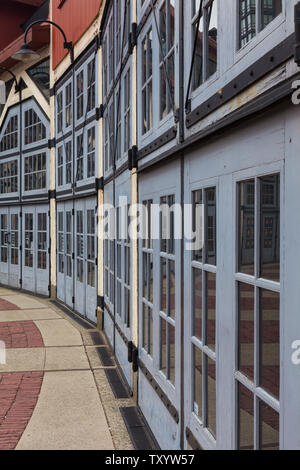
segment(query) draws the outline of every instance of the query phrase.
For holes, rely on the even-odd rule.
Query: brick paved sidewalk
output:
[[[0,287],[0,341],[5,343],[6,362],[0,365],[0,450],[112,450],[116,448],[124,450],[132,450],[132,444],[119,408],[133,405],[131,397],[119,400],[114,397],[105,373],[107,369],[117,368],[113,361],[109,367],[102,363],[99,350],[108,348],[98,331],[89,324],[83,325],[83,321],[76,322],[49,301]]]

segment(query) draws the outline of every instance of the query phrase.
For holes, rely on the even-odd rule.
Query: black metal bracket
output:
[[[186,101],[185,110],[186,114],[190,113],[191,111],[191,100],[190,98]]]
[[[136,146],[133,146],[128,152],[128,170],[131,171],[134,169],[137,169],[138,151]]]
[[[99,121],[102,117],[103,119],[104,111],[104,106],[102,103],[100,106],[96,108],[95,117],[96,121]]]
[[[133,359],[133,343],[134,342],[130,341],[128,343],[128,362],[131,363],[132,363]]]
[[[104,302],[104,297],[102,296],[98,296],[97,299],[97,307],[101,309],[102,310],[104,310],[105,303]]]
[[[53,139],[49,139],[48,142],[48,148],[51,149],[56,147],[56,140],[54,137]]]
[[[96,178],[95,187],[96,187],[96,191],[103,190],[104,186],[104,178],[102,177],[98,178]]]
[[[49,190],[48,192],[48,196],[49,200],[54,199],[56,199],[56,190]]]
[[[128,44],[129,42],[129,52],[130,56],[133,52],[134,48],[135,47],[137,46],[137,25],[136,23],[132,23],[131,27],[131,31],[129,34],[129,39]]]
[[[69,42],[65,41],[64,44],[64,48],[68,50],[70,53],[71,62],[73,65],[74,61],[74,50],[72,42]]]
[[[132,354],[132,369],[134,373],[138,372],[139,366],[138,349],[134,346],[133,345]]]

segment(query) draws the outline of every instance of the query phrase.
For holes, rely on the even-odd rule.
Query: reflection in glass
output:
[[[278,282],[280,281],[280,178],[279,174],[274,176],[267,176],[260,179],[261,195],[261,205],[260,209],[261,219],[261,231],[260,235],[261,251],[261,269],[260,276],[266,279]]]
[[[239,299],[238,298],[239,314],[239,371],[246,375],[250,380],[254,381],[254,304],[255,294],[254,287],[240,282],[238,291]]]
[[[169,379],[175,386],[175,328],[170,324],[168,324],[169,338]]]
[[[282,11],[282,0],[262,0],[262,29],[264,28],[279,15]]]
[[[238,386],[238,417],[239,423],[238,427],[239,431],[238,436],[238,450],[254,450],[254,397],[251,391],[249,391],[246,387],[239,383]]]
[[[280,295],[277,293],[261,289],[260,294],[260,325],[261,329],[260,334],[261,343],[260,364],[260,386],[276,398],[279,399],[280,389]]]
[[[211,350],[215,351],[216,347],[216,287],[216,274],[210,273],[206,273],[206,311],[207,345]]]
[[[194,403],[193,410],[196,415],[203,421],[202,405],[203,387],[203,374],[202,353],[197,347],[193,346],[193,354],[194,374],[194,378],[193,382],[194,384]]]
[[[169,310],[169,315],[175,320],[175,270],[175,261],[169,260]]]
[[[218,2],[215,0],[209,7],[207,11],[208,19],[208,39],[207,37],[208,43],[208,54],[206,68],[207,66],[206,77],[207,79],[211,76],[217,71],[218,51],[218,15],[217,10],[218,6]]]
[[[216,363],[207,356],[206,362],[207,372],[207,427],[215,438],[216,436]]]
[[[193,298],[194,317],[193,321],[194,323],[194,331],[193,333],[198,339],[202,341],[202,270],[197,269],[193,269],[193,283],[194,283],[193,287],[194,299]]]
[[[161,361],[160,368],[166,377],[167,375],[167,329],[166,327],[167,325],[165,320],[161,319],[160,322],[160,328],[161,334],[160,332],[161,344]]]
[[[205,241],[206,263],[216,266],[216,188],[211,188],[206,190],[205,191],[206,204],[205,213],[205,223],[206,231]]]
[[[260,402],[259,412],[260,418],[260,450],[279,450],[280,447],[279,442],[279,414],[267,405],[266,403]]]
[[[193,258],[195,261],[202,262],[203,235],[204,228],[203,225],[203,212],[204,206],[203,208],[202,190],[193,192],[193,231],[196,235],[195,243],[196,241],[198,249],[193,251]]]
[[[255,180],[250,180],[245,182],[239,183],[239,231],[238,235],[239,239],[239,264],[238,268],[239,272],[251,275],[254,275],[254,258],[255,236]]]

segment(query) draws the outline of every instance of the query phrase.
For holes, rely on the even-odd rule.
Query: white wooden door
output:
[[[49,295],[49,225],[48,206],[40,205],[42,206],[28,207],[24,208],[23,213],[23,266],[22,273],[23,281],[22,288],[31,292],[47,296]]]
[[[58,204],[57,213],[57,298],[72,308],[74,307],[73,302],[73,226],[73,217],[72,213],[73,209],[73,203],[63,203]]]

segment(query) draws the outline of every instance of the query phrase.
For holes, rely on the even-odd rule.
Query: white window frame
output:
[[[44,148],[45,149],[33,149],[32,152],[26,152],[28,153],[22,155],[22,172],[23,170],[22,179],[22,195],[26,196],[40,194],[44,194],[48,193],[50,178],[49,173],[49,165],[50,153],[48,149]],[[28,157],[37,155],[42,154],[44,154],[45,152],[46,158],[46,187],[42,189],[30,190],[25,190],[25,159]]]
[[[208,96],[208,90],[220,77],[220,73],[221,43],[221,30],[220,26],[221,14],[220,2],[223,0],[214,0],[218,2],[217,6],[218,10],[218,36],[217,59],[217,71],[201,84],[197,89],[193,90],[192,84],[189,97],[191,101],[191,109],[193,109],[201,104]],[[185,95],[187,91],[191,65],[194,42],[189,39],[194,37],[193,32],[193,26],[192,7],[191,1],[184,3],[185,9],[185,16],[188,20],[187,22],[188,26],[185,30],[185,61],[184,59],[185,67]],[[203,7],[207,8],[210,4],[210,0],[204,0]]]
[[[22,111],[22,145],[23,150],[25,150],[33,148],[33,149],[38,146],[48,146],[49,134],[49,123],[48,119],[44,116],[41,110],[37,104],[32,100],[30,100],[30,101],[22,105]],[[42,125],[44,125],[46,130],[45,138],[28,144],[25,144],[25,113],[30,110],[31,108],[36,114],[40,120]]]
[[[5,158],[0,158],[0,165],[6,163],[14,161],[18,162],[17,163],[17,191],[8,193],[0,193],[0,199],[11,198],[9,197],[14,197],[18,196],[20,185],[20,181],[19,162],[19,157],[17,156],[13,157]],[[0,176],[0,182],[2,178]]]
[[[19,105],[18,107],[14,107],[9,110],[5,119],[1,127],[0,138],[0,143],[4,135],[10,119],[16,116],[17,117],[18,127],[17,133],[18,135],[18,145],[14,148],[2,151],[2,153],[0,149],[0,157],[3,156],[9,156],[10,154],[14,154],[18,152],[20,147],[20,140],[21,136],[20,127],[20,114]]]
[[[280,210],[282,214],[280,218],[280,273],[284,272],[283,266],[284,250],[284,162],[277,162],[262,166],[238,172],[233,176],[233,192],[235,200],[234,205],[235,210],[234,219],[236,237],[233,241],[233,252],[235,257],[233,282],[232,286],[233,292],[237,292],[239,283],[251,285],[256,289],[260,289],[274,292],[280,294],[280,364],[281,368],[280,375],[280,391],[283,391],[283,378],[282,363],[284,339],[283,334],[284,325],[283,298],[284,294],[283,289],[283,280],[276,282],[265,279],[259,277],[259,269],[258,248],[254,251],[255,271],[254,275],[249,275],[238,272],[239,248],[238,232],[239,222],[239,200],[237,187],[239,183],[251,179],[255,179],[255,195],[259,189],[259,178],[280,174]],[[234,390],[235,415],[234,419],[235,425],[234,433],[235,443],[235,448],[237,448],[238,438],[238,398],[237,383],[240,383],[250,391],[253,395],[255,402],[261,400],[280,414],[281,407],[280,402],[284,400],[281,393],[280,401],[273,397],[261,387],[254,384],[238,370],[239,325],[238,316],[238,294],[234,296],[235,302],[235,326],[234,331],[235,337],[235,369],[233,374]],[[256,223],[255,236],[255,243],[256,247],[259,239],[259,223],[257,219],[259,218],[259,205],[256,199],[254,211]],[[258,417],[255,412],[256,425],[255,426],[254,443],[258,445]],[[279,432],[280,444],[283,444],[283,419],[280,419],[280,430]],[[259,315],[259,306],[255,304],[254,311],[255,318]],[[255,355],[255,361],[260,360]]]
[[[138,53],[138,64],[140,64],[137,71],[138,91],[138,109],[140,110],[137,127],[138,133],[138,144],[139,148],[146,146],[153,140],[166,132],[175,126],[175,120],[172,108],[164,118],[160,119],[160,100],[156,98],[155,90],[160,90],[160,67],[162,63],[161,58],[161,50],[157,33],[155,20],[152,12],[151,12],[138,38],[137,55]],[[152,120],[152,127],[143,135],[142,101],[143,73],[142,67],[143,63],[143,54],[142,45],[145,38],[150,30],[152,30]],[[174,61],[174,76],[175,80],[174,89],[174,101],[175,111],[179,106],[179,85],[178,81],[179,73],[179,23],[180,21],[178,13],[175,18]],[[154,5],[157,22],[159,28],[159,12],[165,0],[160,0]],[[179,0],[175,0],[175,11],[179,12]],[[150,3],[149,0],[147,0],[142,10],[144,11]],[[168,96],[169,91],[167,90]]]
[[[234,30],[234,42],[235,46],[234,51],[234,63],[238,62],[254,49],[258,47],[263,52],[256,52],[256,57],[265,54],[266,48],[264,44],[268,38],[273,47],[286,37],[286,29],[285,25],[286,21],[286,0],[282,0],[282,12],[262,30],[256,32],[256,34],[248,43],[241,47],[240,46],[240,38],[239,31],[240,33],[239,14],[239,0],[235,0],[235,6],[236,22]],[[257,10],[256,15],[256,28],[258,28],[258,21],[257,19],[259,15]]]

